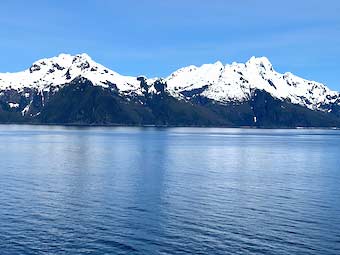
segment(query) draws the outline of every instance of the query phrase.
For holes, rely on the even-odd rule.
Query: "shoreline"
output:
[[[124,124],[90,124],[68,123],[0,123],[1,126],[11,125],[24,126],[45,126],[68,127],[77,127],[81,128],[102,127],[108,127],[106,128],[115,127],[122,127],[145,128],[157,128],[161,129],[168,128],[200,128],[233,129],[261,129],[268,130],[275,129],[300,130],[340,130],[340,127],[304,127],[300,126],[294,127],[286,127],[282,126],[272,127],[250,126],[225,126],[215,125],[217,126],[211,125],[212,126],[206,125],[207,126],[201,125],[154,125],[150,124],[146,125],[138,125],[130,124],[132,125]]]

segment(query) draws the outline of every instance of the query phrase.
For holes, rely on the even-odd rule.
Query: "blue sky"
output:
[[[219,60],[224,63],[245,62],[252,56],[268,56],[277,71],[283,72],[290,71],[303,77],[323,82],[333,89],[340,90],[340,1],[336,0],[287,0],[283,1],[253,0],[123,0],[119,1],[99,0],[88,1],[84,0],[33,1],[3,0],[0,4],[0,72],[24,70],[36,59],[53,56],[63,53],[73,54],[86,52],[96,61],[120,73],[129,75],[166,76],[178,68],[192,64],[199,65]]]

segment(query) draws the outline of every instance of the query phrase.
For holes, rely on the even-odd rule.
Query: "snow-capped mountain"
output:
[[[6,73],[0,74],[0,89],[7,89],[11,88],[17,90],[21,90],[25,88],[33,88],[41,90],[48,90],[55,87],[61,86],[68,83],[77,77],[80,76],[92,81],[94,85],[101,86],[105,88],[108,88],[113,85],[117,86],[118,90],[122,92],[140,92],[140,83],[135,77],[123,76],[93,61],[87,54],[84,53],[73,56],[68,54],[61,54],[56,57],[42,59],[34,62],[30,68],[21,72],[13,73]]]
[[[227,103],[232,101],[240,102],[245,101],[250,99],[253,91],[257,89],[266,91],[276,98],[284,100],[288,100],[293,103],[305,106],[311,109],[320,109],[321,105],[333,103],[339,98],[339,93],[331,90],[323,84],[317,82],[306,80],[296,76],[291,73],[280,74],[274,70],[272,65],[267,58],[263,57],[258,58],[252,57],[249,61],[244,64],[240,63],[235,63],[224,65],[220,62],[213,64],[205,64],[200,67],[192,66],[186,67],[174,72],[166,79],[169,89],[181,93],[192,90],[199,90],[201,96],[223,103]]]
[[[173,96],[178,97],[185,94],[187,98],[198,95],[222,103],[249,101],[253,91],[257,89],[266,91],[276,98],[289,101],[312,109],[321,109],[320,106],[332,103],[339,99],[339,93],[332,90],[320,83],[303,79],[288,72],[283,74],[276,72],[267,58],[263,57],[258,58],[252,57],[247,63],[234,63],[225,65],[220,62],[199,66],[190,66],[179,69],[163,80],[167,83],[167,89]],[[86,54],[73,55],[61,54],[56,57],[42,59],[34,62],[30,68],[21,72],[0,74],[0,90],[10,89],[21,90],[25,88],[35,88],[41,90],[47,90],[67,84],[76,77],[81,76],[88,79],[95,85],[107,88],[114,85],[120,93],[142,95],[142,90],[139,80],[135,77],[121,75],[95,62]],[[149,88],[157,79],[145,79]],[[186,93],[192,91],[194,93]]]
[[[184,67],[163,78],[153,78],[124,76],[94,61],[86,54],[70,55],[61,53],[59,56],[36,61],[26,70],[15,73],[0,73],[0,122],[18,122],[59,123],[103,123],[179,125],[269,126],[340,126],[340,94],[317,82],[306,80],[289,73],[282,74],[275,71],[268,59],[264,57],[253,57],[245,63],[222,64],[218,63]]]

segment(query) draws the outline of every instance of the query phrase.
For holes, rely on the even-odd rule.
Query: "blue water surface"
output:
[[[175,128],[82,128],[70,127],[1,125],[0,131],[0,255],[33,254],[316,254],[340,254],[340,130],[267,130],[245,129]]]

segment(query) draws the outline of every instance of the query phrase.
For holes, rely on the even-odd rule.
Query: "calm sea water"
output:
[[[340,131],[304,130],[268,130],[181,128],[166,129],[144,128],[78,128],[2,125],[0,131],[0,255],[33,254],[319,254],[340,254]]]

